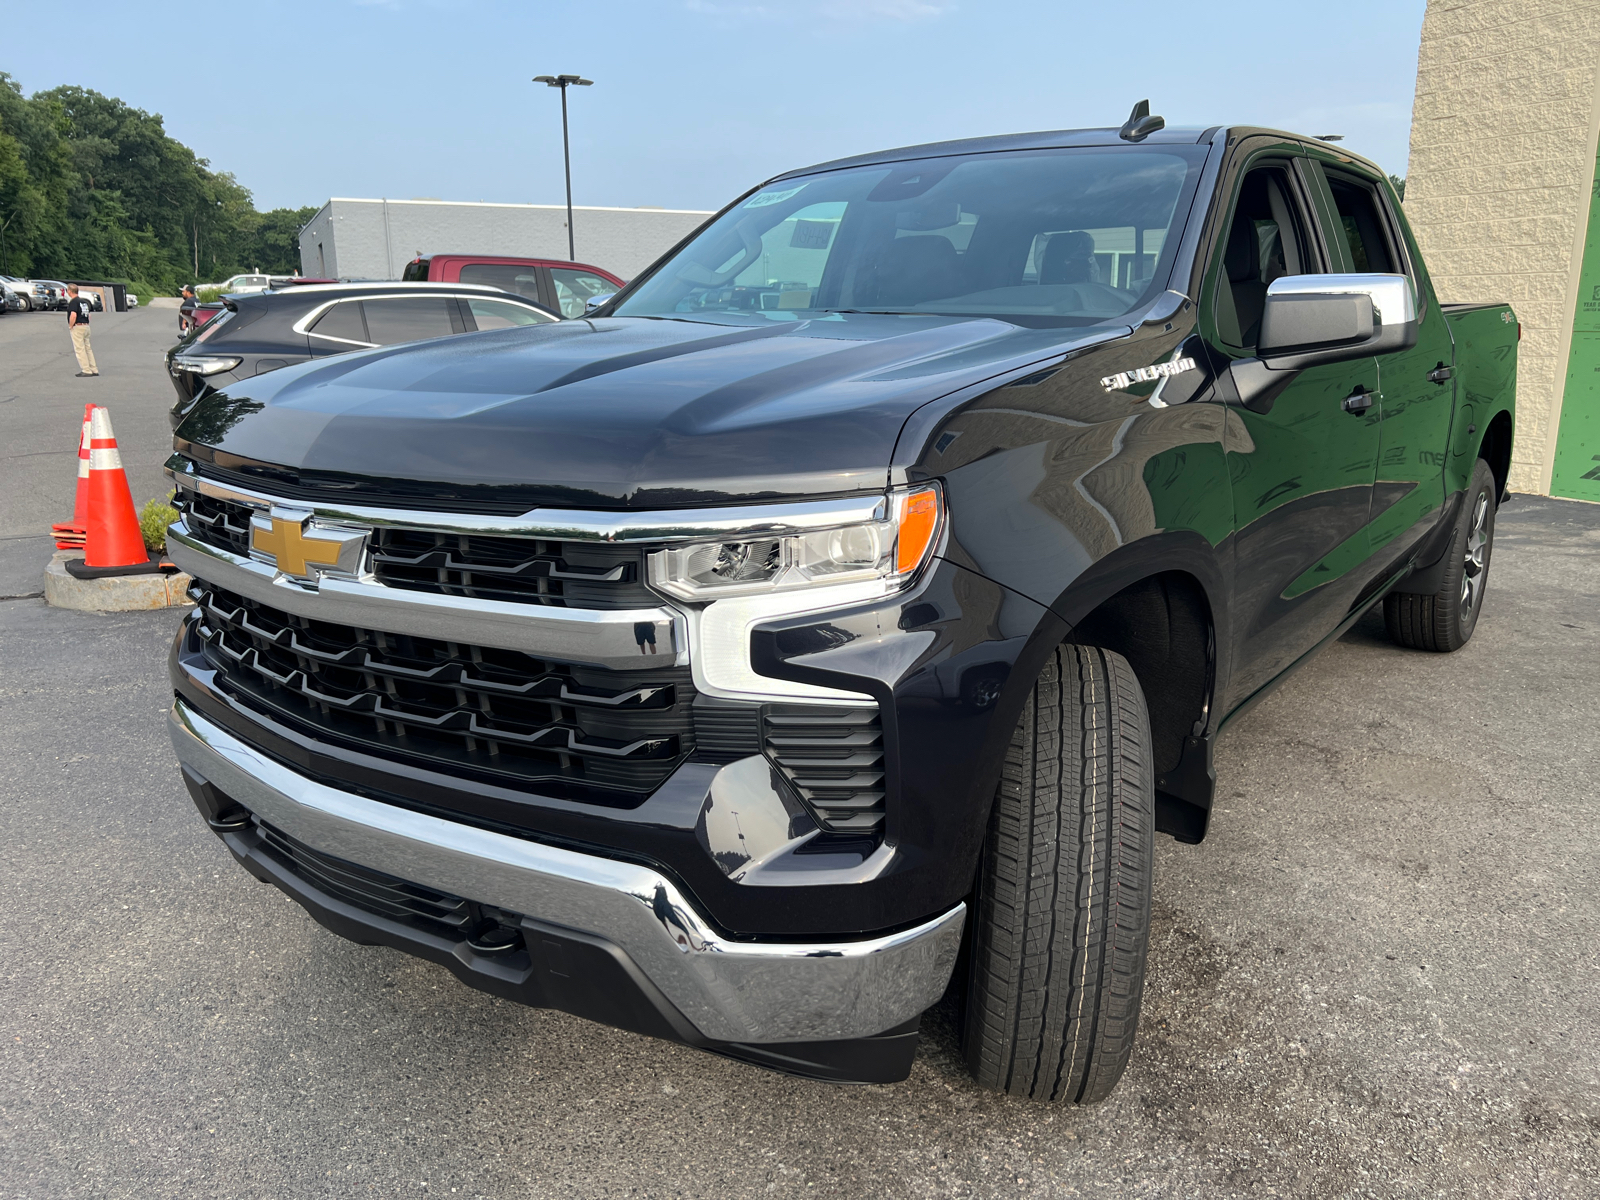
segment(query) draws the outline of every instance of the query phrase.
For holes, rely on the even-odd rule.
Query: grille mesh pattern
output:
[[[762,709],[763,745],[766,754],[795,788],[824,829],[837,833],[872,834],[881,827],[884,817],[884,763],[882,729],[877,707],[839,707],[771,704]]]
[[[458,773],[463,769],[518,781],[565,781],[627,793],[608,802],[631,804],[658,786],[693,747],[691,710],[694,694],[688,667],[609,672],[541,660],[520,652],[394,634],[304,619],[205,583],[196,583],[189,592],[202,610],[191,630],[225,691],[325,737]]]
[[[462,939],[474,916],[470,904],[464,899],[412,883],[318,852],[257,818],[255,827],[265,845],[287,867],[318,890],[360,908],[394,919],[418,925],[449,938]]]

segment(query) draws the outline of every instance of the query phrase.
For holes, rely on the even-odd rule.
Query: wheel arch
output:
[[[1487,423],[1480,443],[1477,457],[1485,460],[1496,480],[1497,503],[1503,503],[1508,497],[1508,482],[1514,434],[1513,416],[1508,409],[1500,409]]]
[[[1214,548],[1197,534],[1175,533],[1132,544],[1102,560],[1072,584],[1051,608],[1071,626],[1064,641],[1108,649],[1127,659],[1139,681],[1150,713],[1156,785],[1156,827],[1183,842],[1198,842],[1205,836],[1214,788],[1212,749],[1216,718],[1215,697],[1222,693],[1227,665],[1222,648],[1228,645],[1224,576]]]

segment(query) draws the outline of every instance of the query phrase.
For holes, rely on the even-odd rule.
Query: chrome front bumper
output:
[[[261,818],[317,851],[426,886],[606,940],[620,950],[704,1037],[713,1041],[747,1043],[817,1042],[871,1037],[914,1018],[940,998],[954,968],[965,916],[964,903],[913,929],[858,941],[800,944],[732,941],[717,933],[667,877],[649,868],[533,842],[388,805],[315,782],[266,757],[179,701],[173,706],[168,724],[178,757],[186,766]]]

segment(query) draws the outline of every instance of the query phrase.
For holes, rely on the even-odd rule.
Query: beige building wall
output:
[[[1428,0],[1422,29],[1404,205],[1441,299],[1447,302],[1510,301],[1521,320],[1516,431],[1510,486],[1514,491],[1547,493],[1570,339],[1600,124],[1600,0]]]

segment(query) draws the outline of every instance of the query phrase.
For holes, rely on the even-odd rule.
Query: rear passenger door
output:
[[[1327,241],[1343,272],[1407,274],[1416,290],[1419,320],[1418,342],[1412,348],[1378,356],[1380,441],[1370,532],[1373,553],[1385,566],[1406,555],[1433,527],[1443,510],[1444,473],[1455,394],[1453,338],[1436,303],[1431,303],[1428,284],[1414,269],[1385,185],[1350,166],[1323,163],[1317,169],[1326,188]]]

